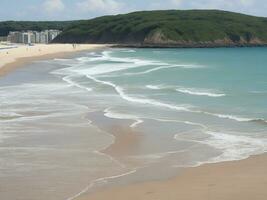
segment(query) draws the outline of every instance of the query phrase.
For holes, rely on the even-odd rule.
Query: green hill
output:
[[[37,22],[39,21],[34,22],[28,21],[3,21],[5,22],[0,22],[0,36],[7,36],[10,31],[24,31],[29,30],[40,31],[49,29],[53,29],[62,30],[68,26],[76,22],[74,21],[67,21],[61,22],[63,21],[57,21],[53,22],[45,21]]]
[[[85,20],[74,23],[64,30],[54,41],[61,43],[114,43],[129,46],[179,46],[188,47],[225,46],[234,46],[267,45],[267,18],[250,16],[242,14],[216,10],[168,10],[166,11],[145,11],[113,16],[106,16],[97,18],[90,20]]]

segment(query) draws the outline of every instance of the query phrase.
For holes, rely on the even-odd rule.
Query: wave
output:
[[[98,79],[91,76],[86,76],[90,79],[98,83],[106,85],[113,87],[120,96],[121,98],[130,102],[149,105],[159,107],[165,108],[173,110],[180,111],[195,113],[200,113],[204,114],[221,118],[234,120],[240,122],[254,122],[258,121],[265,122],[267,123],[264,119],[258,118],[248,118],[240,117],[233,115],[220,114],[207,112],[199,110],[194,110],[191,108],[195,108],[191,105],[182,105],[180,106],[161,102],[153,99],[143,98],[139,98],[127,95],[122,87],[116,85],[116,84],[106,81],[102,81]]]
[[[129,53],[135,53],[137,51],[132,49],[126,50],[127,49],[123,50],[122,52]]]
[[[154,90],[159,90],[164,89],[164,86],[162,85],[146,85],[146,88]]]
[[[144,59],[132,58],[123,58],[111,56],[112,51],[104,51],[100,54],[87,54],[88,56],[81,57],[74,59],[54,59],[54,61],[60,61],[56,63],[66,65],[71,67],[56,70],[52,72],[54,74],[73,75],[74,73],[78,74],[89,75],[98,75],[121,71],[130,69],[135,68],[147,66],[159,66],[140,72],[125,73],[122,75],[137,75],[150,73],[156,71],[163,69],[174,68],[199,68],[203,66],[194,65],[180,64],[175,65],[155,60]],[[93,62],[96,61],[106,61],[110,63],[106,64],[101,64],[97,63],[90,66],[94,67],[88,67],[87,63]]]
[[[72,86],[75,86],[82,89],[86,90],[90,92],[94,89],[87,87],[86,87],[72,80],[74,77],[78,77],[76,76],[66,76],[62,78],[62,80],[68,83]]]
[[[258,123],[267,124],[267,120],[263,118],[248,118],[234,115],[224,114],[213,113],[200,110],[197,110],[191,109],[195,107],[191,105],[179,105],[181,106],[166,103],[154,100],[154,99],[143,98],[139,98],[127,95],[122,87],[116,85],[116,84],[106,81],[102,81],[98,79],[91,76],[85,76],[92,80],[98,83],[110,86],[114,88],[116,92],[120,95],[121,98],[127,101],[136,103],[149,105],[154,106],[171,109],[172,110],[188,112],[194,113],[198,113],[225,119],[233,120],[239,122],[254,122]],[[65,77],[64,80],[69,82],[73,85],[91,92],[93,90],[92,89],[81,85],[71,80],[67,80]],[[156,90],[160,89],[160,86],[149,86],[152,88]]]
[[[119,113],[112,111],[109,110],[111,109],[105,109],[104,112],[105,114],[103,115],[109,118],[118,119],[125,119],[134,120],[135,122],[130,125],[131,128],[135,128],[136,127],[140,124],[144,122],[144,121],[139,118],[136,116],[127,114]]]
[[[177,67],[185,69],[195,69],[206,68],[208,67],[196,64],[180,64],[176,65],[170,65],[173,67]]]
[[[214,163],[227,161],[240,160],[245,159],[252,155],[257,155],[263,153],[267,151],[267,139],[259,138],[255,138],[247,136],[237,135],[241,133],[224,133],[216,131],[212,131],[206,128],[201,130],[199,130],[208,136],[208,138],[201,140],[190,140],[190,141],[208,145],[213,148],[219,150],[221,153],[217,156],[213,157],[206,161],[198,162],[197,166],[207,163]],[[180,134],[176,134],[173,138],[177,140],[181,140]]]
[[[239,117],[232,115],[220,114],[216,114],[207,112],[207,114],[216,116],[220,118],[229,119],[230,119],[241,122],[246,122],[253,121],[256,119],[247,118]]]
[[[72,200],[76,199],[80,196],[87,192],[93,187],[97,184],[102,183],[104,183],[111,179],[119,178],[125,176],[130,175],[134,173],[136,173],[137,170],[135,169],[133,170],[122,174],[106,177],[105,177],[97,179],[89,184],[89,185],[80,192],[71,197],[70,197],[65,200]]]
[[[202,113],[206,114],[211,115],[221,118],[225,119],[229,119],[234,120],[240,122],[262,122],[267,123],[267,121],[265,119],[261,118],[248,118],[236,116],[234,115],[220,114],[205,112]]]
[[[178,92],[193,95],[201,96],[218,97],[222,97],[227,95],[223,93],[218,93],[212,92],[212,91],[208,89],[204,89],[188,88],[182,88],[176,89],[177,86],[173,86],[159,85],[146,85],[146,88],[154,90],[169,89],[173,89]]]
[[[126,73],[123,75],[139,75],[146,74],[156,71],[163,69],[171,68],[171,66],[166,67],[168,66],[163,66],[154,68],[144,71],[140,72]]]
[[[192,88],[179,88],[175,90],[181,93],[192,95],[202,96],[215,97],[221,97],[226,96],[226,94],[220,93],[216,93],[212,92],[209,90],[200,89]]]
[[[132,58],[119,58],[110,56],[111,51],[105,51],[100,54],[102,59],[109,61],[123,62],[125,64],[99,64],[93,67],[77,67],[77,65],[73,67],[65,68],[54,71],[55,74],[68,75],[63,78],[64,80],[73,85],[87,90],[92,92],[92,88],[87,88],[72,80],[71,76],[85,76],[90,79],[98,83],[110,86],[114,88],[121,98],[127,101],[141,104],[145,104],[178,111],[182,111],[196,113],[200,113],[220,118],[234,120],[240,122],[257,122],[266,123],[265,119],[257,118],[255,119],[236,116],[234,115],[213,113],[199,110],[191,109],[194,107],[190,105],[176,105],[162,102],[152,99],[135,97],[130,95],[126,94],[123,88],[111,82],[107,81],[103,81],[99,79],[95,78],[95,76],[103,76],[104,74],[108,74],[119,71],[150,65],[161,65],[145,71],[132,73],[126,73],[122,75],[131,75],[144,74],[163,69],[167,68],[178,67],[182,67],[185,65],[171,65],[154,61],[148,60],[143,60]],[[163,89],[172,89],[177,91],[181,93],[200,96],[217,97],[222,97],[227,95],[220,92],[215,92],[210,89],[205,89],[189,88],[176,86],[154,85],[147,85],[146,87],[150,89],[158,90]],[[81,57],[80,61],[84,59],[84,61],[88,61],[88,57]],[[186,66],[189,67],[190,65]]]
[[[267,139],[259,138],[255,138],[246,136],[229,134],[218,132],[210,131],[206,131],[205,134],[207,134],[211,137],[201,142],[217,149],[222,151],[222,154],[216,157],[211,159],[210,162],[219,162],[226,161],[239,160],[247,158],[252,155],[263,153],[267,150]]]
[[[199,68],[202,66],[194,65],[173,65],[166,63],[164,63],[160,64],[164,66],[157,67],[143,71],[139,72],[126,73],[123,75],[141,75],[146,74],[157,71],[164,69],[175,68],[183,68],[188,69],[195,68]]]
[[[115,72],[146,66],[154,65],[163,65],[166,63],[157,62],[157,61],[141,59],[131,58],[120,58],[109,56],[109,52],[103,52],[101,57],[81,57],[76,59],[76,63],[73,63],[73,60],[69,61],[64,61],[63,64],[65,65],[69,63],[70,68],[65,68],[53,71],[52,73],[54,74],[71,75],[75,74],[90,75],[96,75],[109,74]],[[94,67],[88,67],[88,65],[84,65],[88,62],[96,61],[100,61],[100,60],[104,61],[108,61],[108,63],[101,64],[97,64],[91,65]]]
[[[106,61],[116,62],[127,63],[141,65],[145,66],[154,65],[166,65],[166,63],[154,60],[145,59],[133,58],[126,57],[126,58],[115,57],[110,55],[113,52],[111,51],[106,51],[102,52],[102,58]]]
[[[257,118],[259,119],[253,119],[249,122],[254,122],[264,124],[266,125],[267,124],[267,120],[266,120],[262,118]]]
[[[130,102],[138,103],[140,104],[144,104],[161,107],[170,109],[178,111],[190,111],[187,105],[187,108],[185,105],[181,106],[174,105],[161,102],[157,101],[153,99],[139,98],[127,95],[122,87],[118,86],[115,84],[111,82],[106,81],[102,81],[94,77],[87,75],[88,78],[98,83],[110,86],[114,88],[120,96],[121,98]]]

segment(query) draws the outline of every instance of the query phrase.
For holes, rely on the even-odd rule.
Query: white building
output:
[[[21,32],[17,31],[13,32],[10,32],[7,38],[8,41],[12,43],[22,43],[26,44],[37,43],[41,43],[46,44],[52,41],[56,36],[62,32],[58,30],[46,30],[41,32],[33,31],[29,31]]]

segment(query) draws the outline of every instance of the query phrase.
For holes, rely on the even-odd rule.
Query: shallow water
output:
[[[7,199],[18,197],[22,199],[72,199],[96,186],[105,186],[109,184],[118,184],[170,177],[180,168],[214,162],[244,159],[251,155],[263,153],[267,148],[267,60],[266,56],[267,48],[222,48],[220,49],[108,49],[103,51],[79,53],[70,58],[49,60],[36,62],[0,79],[0,178],[0,197]],[[113,144],[116,132],[130,132],[138,136],[134,143],[121,147],[121,154],[102,151]]]

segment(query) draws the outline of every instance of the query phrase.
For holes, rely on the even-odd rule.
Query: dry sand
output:
[[[108,45],[99,45],[85,44],[77,45],[76,44],[75,49],[72,44],[37,44],[33,46],[24,45],[20,45],[16,48],[8,49],[4,49],[0,50],[0,76],[5,74],[11,70],[15,69],[17,66],[21,66],[24,64],[34,60],[51,58],[56,57],[62,57],[69,53],[86,50],[92,50],[94,49],[106,47]],[[0,47],[3,48],[6,46],[1,45]]]
[[[198,167],[185,169],[179,176],[170,180],[135,184],[127,186],[104,189],[77,199],[80,200],[106,200],[110,199],[119,200],[194,200],[267,200],[267,155],[261,155],[259,156],[255,156],[245,160],[220,163],[216,164],[209,164]]]

